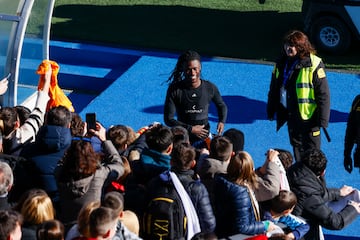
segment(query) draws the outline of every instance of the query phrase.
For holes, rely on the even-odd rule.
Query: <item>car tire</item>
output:
[[[351,42],[351,36],[350,32],[344,23],[340,20],[334,17],[322,17],[315,20],[312,25],[310,34],[315,46],[321,51],[337,54],[341,54],[346,52],[350,46]]]

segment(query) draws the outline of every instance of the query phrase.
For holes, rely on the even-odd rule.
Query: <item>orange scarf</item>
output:
[[[57,75],[59,71],[59,66],[55,61],[47,60],[43,60],[43,61],[39,66],[36,72],[36,73],[40,75],[40,77],[38,86],[38,90],[41,90],[43,88],[45,81],[45,74],[48,69],[47,70],[48,64],[49,63],[50,63],[52,70],[50,85],[49,94],[50,99],[48,102],[47,106],[47,110],[48,110],[53,107],[60,106],[60,105],[68,108],[71,112],[75,111],[73,105],[72,107],[72,103],[64,93],[60,87],[58,86],[58,82]]]

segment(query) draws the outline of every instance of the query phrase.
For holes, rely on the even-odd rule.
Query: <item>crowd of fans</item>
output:
[[[49,66],[43,76],[43,83],[38,92],[35,108],[31,111],[23,107],[5,107],[0,110],[0,126],[2,135],[0,165],[0,240],[51,240],[130,239],[150,239],[148,233],[152,231],[146,223],[146,209],[153,193],[161,187],[164,181],[172,181],[183,203],[186,216],[186,230],[182,239],[214,239],[237,235],[243,239],[323,239],[322,227],[329,229],[343,229],[360,214],[359,191],[347,185],[337,189],[327,188],[324,179],[327,162],[325,155],[320,149],[312,148],[297,157],[295,164],[291,152],[281,149],[268,149],[263,166],[255,167],[250,153],[244,151],[244,134],[238,129],[224,129],[227,109],[215,86],[200,79],[201,66],[198,55],[193,52],[187,52],[171,77],[173,82],[167,94],[164,119],[169,126],[154,122],[137,132],[128,125],[115,125],[106,130],[98,121],[94,129],[89,129],[86,122],[70,108],[62,105],[49,107],[48,102],[52,70]],[[189,119],[185,114],[174,120],[175,112],[180,110],[176,105],[178,96],[186,87],[180,78],[187,75],[195,87],[206,86],[204,92],[198,91],[190,95],[196,97],[204,93],[213,95],[207,101],[216,100],[220,117],[215,137],[210,135],[208,119]],[[206,107],[208,102],[204,101],[200,104]],[[186,57],[194,58],[186,61]]]
[[[178,126],[170,128],[159,123],[152,124],[141,135],[128,126],[118,125],[106,129],[98,122],[96,129],[91,129],[87,132],[86,125],[76,113],[72,113],[62,105],[50,109],[45,115],[46,121],[39,128],[34,141],[22,144],[18,155],[8,154],[5,146],[0,165],[0,207],[1,221],[6,221],[1,232],[19,237],[13,239],[88,239],[92,238],[103,239],[117,238],[122,239],[147,239],[143,234],[142,217],[149,199],[148,194],[152,188],[157,188],[160,175],[169,170],[175,173],[184,186],[193,186],[186,188],[195,208],[199,221],[201,236],[197,233],[193,239],[214,239],[239,234],[246,236],[252,236],[272,233],[279,237],[278,228],[279,223],[285,224],[287,231],[281,230],[283,239],[301,239],[311,229],[318,234],[321,225],[330,229],[341,229],[354,220],[360,211],[359,203],[354,199],[337,212],[331,210],[326,203],[330,200],[339,200],[342,196],[355,195],[356,191],[350,187],[328,191],[320,181],[326,168],[326,159],[322,152],[316,150],[310,151],[308,157],[294,164],[291,152],[281,149],[269,150],[262,166],[255,168],[251,155],[244,150],[244,135],[240,130],[229,129],[221,136],[216,136],[211,139],[208,148],[196,148],[191,146],[187,129]],[[312,217],[315,209],[328,208],[328,215],[318,212],[323,219],[316,220]],[[304,195],[301,190],[306,186],[322,192]],[[310,202],[314,202],[313,198],[322,200],[309,208]],[[233,146],[240,146],[236,151]],[[22,234],[18,233],[20,225]],[[331,218],[324,218],[330,214]]]

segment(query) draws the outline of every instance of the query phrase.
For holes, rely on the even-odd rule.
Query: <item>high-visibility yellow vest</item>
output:
[[[313,82],[313,74],[322,60],[314,54],[310,54],[310,57],[312,65],[311,67],[304,68],[300,69],[298,77],[296,81],[296,90],[297,96],[300,115],[303,120],[307,120],[311,118],[317,106],[315,100],[315,96]]]

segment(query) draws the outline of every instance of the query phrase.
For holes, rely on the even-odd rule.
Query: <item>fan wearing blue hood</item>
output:
[[[21,182],[17,182],[16,185],[21,184],[26,190],[32,188],[40,188],[45,190],[54,203],[58,202],[58,191],[56,181],[54,175],[54,171],[59,161],[63,157],[65,152],[68,148],[70,146],[72,137],[70,129],[71,119],[71,113],[65,106],[59,106],[50,109],[46,114],[45,123],[40,129],[36,137],[35,142],[26,146],[19,155],[27,159],[26,168],[24,168],[26,179],[22,177],[23,181]]]

